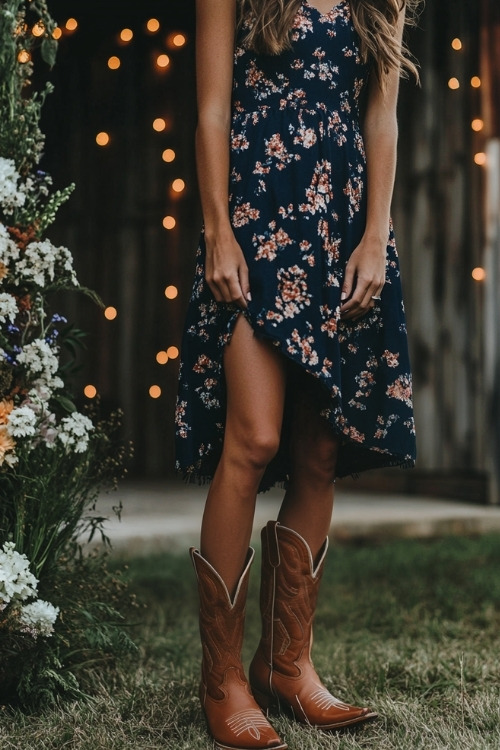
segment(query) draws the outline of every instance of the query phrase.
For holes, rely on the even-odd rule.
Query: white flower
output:
[[[11,261],[18,259],[20,251],[17,245],[11,238],[6,226],[0,222],[0,266],[3,270],[3,272],[0,276],[0,282],[5,274]]]
[[[54,352],[48,343],[43,339],[35,339],[24,347],[17,358],[19,363],[24,364],[27,370],[32,374],[45,373],[49,375],[55,375],[59,365],[58,360]]]
[[[24,403],[25,406],[29,406],[38,419],[38,430],[39,436],[49,448],[54,446],[57,435],[56,422],[56,415],[49,410],[49,402],[52,392],[46,385],[35,382],[35,386],[28,391],[28,397]]]
[[[29,561],[26,555],[18,553],[13,542],[6,542],[0,552],[0,598],[3,602],[8,603],[13,599],[23,601],[28,598],[36,595],[38,581],[29,570]]]
[[[45,385],[37,382],[28,392],[28,399],[32,406],[31,408],[38,414],[45,408],[52,395],[52,391]]]
[[[51,393],[55,390],[63,388],[64,384],[63,380],[57,376],[48,377],[47,375],[42,378],[36,379],[33,383],[34,387],[41,387],[50,389]]]
[[[42,405],[50,400],[51,395],[51,390],[41,384],[32,387],[28,392],[28,397],[32,400]]]
[[[71,253],[64,247],[56,247],[47,239],[42,241],[35,241],[28,244],[15,268],[17,281],[30,281],[40,287],[44,287],[54,280],[58,271],[63,273],[65,279],[69,275],[71,283],[78,284],[73,268]]]
[[[2,454],[0,451],[0,466],[4,463],[10,467],[11,467],[15,466],[18,462],[19,460],[18,456],[12,453],[8,453]]]
[[[30,376],[38,376],[33,384],[34,388],[45,388],[51,390],[57,389],[63,387],[63,381],[56,375],[59,365],[58,359],[54,351],[48,343],[43,339],[36,339],[22,348],[22,350],[17,356],[18,363],[24,365]]]
[[[10,413],[8,418],[7,429],[8,433],[13,437],[18,438],[27,437],[31,437],[35,435],[37,430],[37,415],[30,406],[25,405],[14,409]]]
[[[74,285],[78,285],[76,274],[73,268],[73,258],[71,253],[68,249],[63,246],[58,248],[58,262],[61,267],[64,271],[68,272],[70,279]]]
[[[0,293],[0,323],[5,323],[8,318],[12,324],[13,323],[18,312],[18,309],[16,299],[11,295],[7,293]]]
[[[50,242],[48,240],[41,242],[38,241],[29,243],[17,264],[15,269],[17,279],[29,280],[41,287],[54,280],[56,258],[55,249]]]
[[[38,393],[49,394],[45,400],[48,400],[53,391],[62,388],[64,384],[61,378],[56,375],[59,365],[58,359],[54,350],[45,339],[37,339],[24,346],[22,350],[17,356],[17,361],[26,368],[28,375],[34,378],[31,385],[30,393]]]
[[[22,606],[20,613],[20,621],[25,627],[24,629],[35,637],[39,635],[47,637],[53,633],[53,627],[60,610],[48,602],[39,599],[31,603]]]
[[[26,197],[23,187],[19,187],[18,184],[20,177],[13,160],[0,157],[0,204],[6,214],[11,214],[15,207],[19,207],[24,205]]]
[[[74,411],[70,416],[61,419],[60,428],[57,437],[63,444],[68,452],[71,448],[75,453],[82,453],[87,449],[89,440],[89,432],[94,429],[94,425],[90,419],[84,415]]]

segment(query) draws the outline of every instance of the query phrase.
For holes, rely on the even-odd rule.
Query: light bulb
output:
[[[104,315],[107,320],[114,320],[117,316],[117,310],[116,308],[112,306],[107,306],[104,311]]]
[[[100,146],[106,146],[108,145],[110,141],[110,137],[108,133],[104,131],[100,132],[96,135],[96,143]]]
[[[165,296],[169,299],[175,299],[178,295],[178,291],[177,287],[173,285],[170,285],[166,287],[165,292]]]
[[[172,183],[172,188],[174,192],[179,193],[183,192],[185,188],[185,181],[179,178],[175,179]]]

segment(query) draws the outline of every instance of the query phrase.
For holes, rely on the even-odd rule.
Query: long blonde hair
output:
[[[419,80],[417,67],[404,43],[400,46],[395,35],[396,26],[400,11],[405,10],[405,25],[415,25],[419,6],[423,0],[350,0],[350,10],[353,24],[361,40],[361,57],[366,62],[371,61],[380,84],[383,89],[388,72],[398,69],[405,78],[411,73]],[[244,44],[258,53],[276,55],[291,47],[290,34],[294,19],[301,5],[301,0],[239,0],[240,12],[240,23],[248,18],[252,20],[244,40]]]

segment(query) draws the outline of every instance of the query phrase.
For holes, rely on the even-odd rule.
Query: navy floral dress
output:
[[[249,269],[252,299],[245,314],[256,335],[270,341],[304,373],[318,396],[317,407],[342,440],[336,472],[339,477],[378,467],[414,464],[415,436],[412,403],[412,389],[399,267],[392,226],[388,227],[386,281],[379,304],[358,321],[340,320],[340,297],[346,263],[363,236],[366,213],[366,160],[359,120],[359,103],[370,69],[360,58],[358,37],[352,24],[348,0],[344,0],[324,15],[304,1],[297,14],[292,32],[292,49],[277,56],[259,55],[238,44],[235,51],[230,179],[230,212],[235,235],[244,253]],[[240,308],[216,302],[204,278],[205,245],[202,233],[182,347],[180,381],[176,413],[177,467],[187,477],[202,481],[212,477],[221,454],[225,420],[224,346],[229,342]],[[288,481],[291,469],[288,451],[289,423],[287,403],[280,450],[266,471],[260,490]]]

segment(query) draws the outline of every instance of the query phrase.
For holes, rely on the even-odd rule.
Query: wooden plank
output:
[[[479,409],[480,381],[472,376],[481,360],[482,335],[477,283],[471,279],[472,268],[479,263],[480,212],[474,214],[470,207],[479,204],[481,169],[473,163],[474,141],[469,124],[479,110],[479,95],[470,86],[470,78],[478,73],[477,36],[479,29],[477,6],[444,1],[437,4],[428,4],[421,19],[422,31],[415,33],[410,44],[421,64],[422,86],[420,91],[407,84],[402,85],[400,113],[400,154],[393,210],[402,268],[414,379],[419,470],[430,472],[446,469],[451,477],[459,470],[483,470],[481,448],[476,439],[482,432],[484,421]],[[456,52],[450,45],[455,36],[462,40],[462,49]],[[460,87],[454,90],[447,85],[451,76],[458,79]]]
[[[483,101],[482,106],[485,125],[484,133],[486,137],[500,137],[500,3],[496,0],[482,0],[481,8],[482,12],[481,35],[481,72]]]
[[[485,353],[484,362],[485,400],[484,404],[485,426],[489,438],[486,451],[485,463],[490,475],[490,503],[500,503],[500,149],[500,138],[492,139],[487,143],[486,222],[485,268],[486,272],[484,321],[485,331]]]

